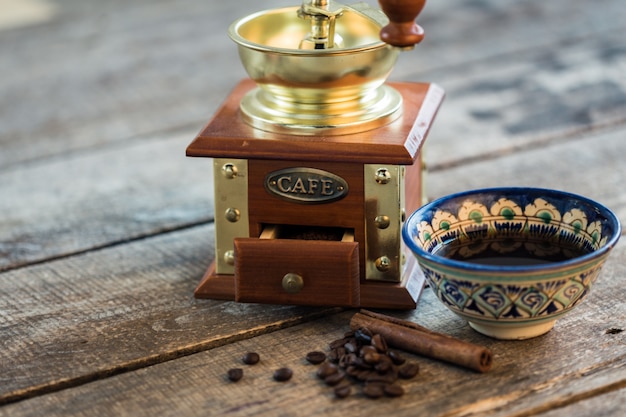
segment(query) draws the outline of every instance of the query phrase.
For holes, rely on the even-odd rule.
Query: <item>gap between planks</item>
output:
[[[486,399],[452,410],[439,417],[465,417],[503,410],[517,400],[522,399],[536,392],[550,389],[562,383],[578,379],[582,376],[610,371],[612,369],[618,369],[623,365],[626,355],[622,355],[604,363],[595,365],[575,372],[559,376],[538,385],[534,385],[522,390],[512,392],[505,395]],[[506,417],[529,417],[564,408],[589,399],[626,388],[626,379],[621,379],[588,390],[561,396],[552,396],[550,400],[529,408],[512,413],[508,412]]]
[[[95,371],[91,373],[75,377],[67,378],[14,391],[0,397],[0,406],[5,405],[64,390],[78,387],[89,383],[160,364],[220,347],[226,345],[253,338],[262,335],[272,333],[277,331],[339,313],[346,309],[333,306],[305,315],[297,316],[280,322],[256,327],[225,337],[213,340],[209,340],[185,346],[169,351],[129,361],[107,368]]]
[[[111,248],[152,238],[161,235],[178,232],[214,223],[214,217],[206,219],[201,219],[194,222],[162,229],[147,233],[123,239],[115,240],[73,251],[30,261],[27,263],[4,267],[0,267],[0,274],[11,271],[19,270],[33,266],[70,258],[86,254],[92,252]]]
[[[49,154],[44,154],[8,163],[0,164],[0,173],[7,172],[17,169],[22,169],[30,165],[36,165],[42,162],[47,163],[65,159],[72,157],[92,154],[94,151],[123,149],[137,142],[148,142],[153,138],[171,137],[172,139],[180,137],[188,137],[189,143],[206,122],[206,120],[198,120],[193,122],[187,122],[164,128],[160,128],[150,132],[144,132],[137,134],[123,137],[118,140],[106,142],[96,142],[89,146],[73,148],[69,147],[61,152]],[[181,155],[184,155],[185,147],[184,144],[181,148]]]
[[[496,149],[492,151],[487,151],[478,155],[473,155],[439,163],[428,163],[428,172],[436,172],[459,167],[465,165],[497,159],[501,157],[519,152],[541,149],[564,143],[583,141],[588,139],[586,135],[595,134],[616,130],[623,129],[626,124],[626,114],[625,116],[604,121],[591,125],[581,126],[566,130],[562,130],[549,134],[542,135],[533,140],[526,141],[518,145],[512,145],[508,147]]]

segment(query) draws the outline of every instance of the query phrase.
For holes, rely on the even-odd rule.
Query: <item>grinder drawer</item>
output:
[[[275,226],[265,229],[259,238],[234,238],[235,258],[235,301],[281,304],[290,304],[324,306],[328,305],[357,307],[360,301],[359,284],[359,258],[358,243],[354,241],[353,233],[345,232],[340,241],[290,238],[282,239]]]

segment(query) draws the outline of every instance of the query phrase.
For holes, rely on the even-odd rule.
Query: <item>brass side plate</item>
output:
[[[248,161],[244,159],[231,159],[215,158],[213,162],[214,176],[215,204],[216,274],[234,274],[234,238],[241,237],[249,237],[248,200]]]
[[[404,260],[401,244],[401,229],[404,218],[404,177],[405,167],[396,165],[365,164],[364,169],[365,211],[365,238],[366,267],[365,276],[366,280],[401,282],[402,278],[402,267]]]

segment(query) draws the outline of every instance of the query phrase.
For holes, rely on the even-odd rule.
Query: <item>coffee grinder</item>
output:
[[[445,93],[435,84],[406,82],[386,83],[400,52],[412,48],[423,39],[423,30],[414,23],[426,0],[380,0],[382,11],[363,3],[346,5],[328,0],[306,0],[298,6],[261,11],[235,21],[229,28],[229,37],[236,43],[242,63],[251,79],[242,80],[186,150],[187,156],[212,158],[215,199],[215,258],[195,291],[195,297],[255,303],[407,309],[415,308],[425,283],[418,266],[402,241],[401,230],[406,215],[421,206],[423,168],[420,151]]]

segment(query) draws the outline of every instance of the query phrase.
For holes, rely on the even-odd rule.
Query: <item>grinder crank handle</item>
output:
[[[388,25],[382,28],[380,35],[382,41],[393,46],[404,48],[411,48],[416,44],[422,41],[424,37],[424,32],[422,28],[415,23],[415,19],[424,7],[426,0],[379,0],[382,11],[386,14],[390,21]]]

